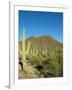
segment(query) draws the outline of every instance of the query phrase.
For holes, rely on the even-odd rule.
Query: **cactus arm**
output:
[[[28,45],[26,52],[26,56],[28,54],[30,49],[31,43],[29,40]]]

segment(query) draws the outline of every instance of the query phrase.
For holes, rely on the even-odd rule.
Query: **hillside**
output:
[[[36,77],[47,77],[45,78],[52,77],[62,77],[63,75],[63,44],[60,42],[54,39],[53,37],[49,36],[44,36],[36,37],[33,36],[29,37],[26,41],[26,50],[28,46],[28,42],[29,42],[31,43],[29,52],[26,56],[27,62],[40,73],[39,76]],[[19,42],[19,57],[21,57],[20,53],[21,49],[21,43],[23,42]]]

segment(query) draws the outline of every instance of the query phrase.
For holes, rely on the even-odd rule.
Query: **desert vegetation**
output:
[[[22,71],[20,68],[20,65],[19,68],[20,71],[18,72],[20,73],[19,76],[20,79],[31,78],[43,78],[58,77],[62,77],[63,75],[63,44],[60,42],[56,40],[52,37],[51,36],[47,36],[35,37],[33,36],[27,39],[26,40],[26,48],[24,49],[27,49],[28,43],[29,42],[31,43],[29,51],[26,55],[26,59],[27,60],[23,61],[22,62],[24,66],[24,70]],[[19,45],[19,61],[23,60],[22,59],[22,53],[21,55],[22,50],[21,45],[22,47],[22,43],[20,40]]]

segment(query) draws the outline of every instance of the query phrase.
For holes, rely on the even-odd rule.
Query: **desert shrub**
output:
[[[43,60],[43,57],[39,55],[35,56],[30,57],[30,63],[35,66],[41,65]]]
[[[60,63],[59,64],[58,59],[55,53],[54,56],[52,53],[52,56],[48,56],[43,62],[43,64],[42,62],[43,67],[41,71],[42,74],[44,74],[44,77],[58,77],[63,75],[63,70],[62,65],[63,67],[62,63]],[[62,60],[61,59],[61,61],[62,61]]]
[[[59,52],[52,52],[48,54],[49,55],[44,57],[42,54],[38,54],[37,56],[29,56],[28,59],[30,60],[28,60],[30,64],[34,66],[40,73],[40,77],[42,75],[44,77],[58,77],[63,76],[63,59],[62,54],[59,50]]]

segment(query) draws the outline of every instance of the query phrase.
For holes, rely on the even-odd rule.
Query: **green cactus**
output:
[[[22,60],[26,60],[26,55],[29,53],[31,42],[28,42],[27,50],[26,51],[25,44],[25,39],[26,41],[25,34],[25,27],[23,31],[22,44]]]

